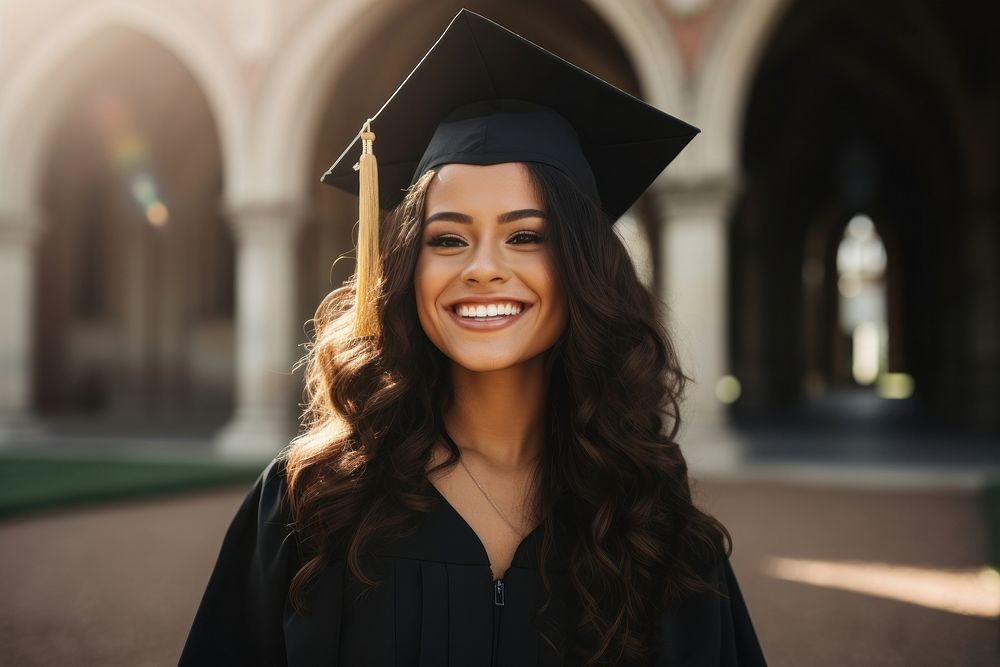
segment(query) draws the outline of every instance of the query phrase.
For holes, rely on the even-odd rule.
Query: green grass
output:
[[[157,461],[123,457],[47,456],[32,456],[23,454],[0,454],[0,518],[41,510],[159,495],[173,492],[252,483],[263,469],[265,463],[239,463],[208,461]]]
[[[1000,479],[995,479],[984,488],[983,495],[988,534],[991,562],[994,569],[1000,572]]]

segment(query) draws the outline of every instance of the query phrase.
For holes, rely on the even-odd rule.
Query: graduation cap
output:
[[[409,188],[426,170],[448,163],[488,165],[509,162],[536,162],[551,165],[566,174],[616,221],[700,130],[661,111],[478,14],[462,8],[428,52],[376,114],[372,116],[320,180],[360,197],[360,211],[356,289],[358,296],[355,331],[358,336],[378,336],[377,306],[369,295],[376,295],[379,280],[378,227],[379,210],[398,206]],[[378,131],[378,166],[373,152]]]

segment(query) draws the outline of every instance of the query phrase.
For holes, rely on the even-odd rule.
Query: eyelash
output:
[[[532,231],[523,230],[514,233],[508,238],[508,242],[515,239],[521,239],[520,241],[512,245],[521,245],[529,243],[540,243],[544,241],[543,235]],[[464,243],[463,239],[453,234],[443,234],[431,238],[427,244],[436,247],[460,247],[460,245],[449,243],[452,242]]]

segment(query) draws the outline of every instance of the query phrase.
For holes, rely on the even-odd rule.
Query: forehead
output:
[[[541,208],[541,202],[527,168],[523,163],[510,162],[491,165],[447,164],[437,168],[435,175],[429,184],[425,202],[425,209],[428,214],[441,210],[456,208],[502,208],[506,210],[514,210],[520,208]]]

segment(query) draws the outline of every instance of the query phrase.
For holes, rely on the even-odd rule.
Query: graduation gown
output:
[[[330,563],[308,589],[309,615],[298,614],[287,600],[288,585],[300,564],[290,520],[285,494],[284,460],[276,459],[264,470],[241,505],[230,527],[182,653],[179,665],[274,665],[309,666],[532,667],[570,664],[531,619],[546,597],[539,569],[541,525],[519,544],[511,565],[501,579],[494,581],[485,549],[474,531],[431,483],[426,491],[440,499],[434,510],[424,516],[414,536],[365,557],[370,570],[382,580],[382,585],[365,593],[343,561]],[[661,617],[657,666],[755,666],[766,665],[730,563],[726,559],[714,572],[725,598],[712,593],[697,596]],[[568,618],[568,610],[558,593],[542,616],[557,626]],[[563,572],[549,568],[556,583]]]

